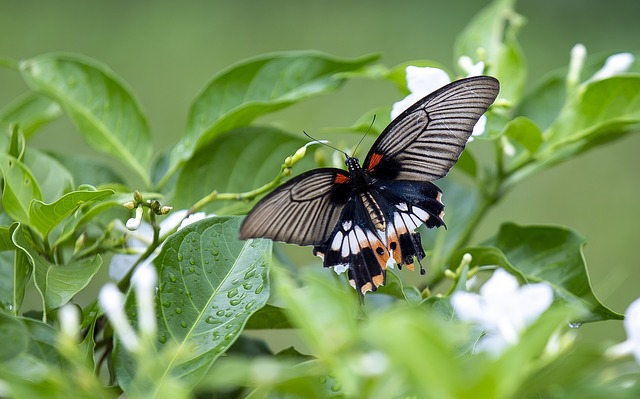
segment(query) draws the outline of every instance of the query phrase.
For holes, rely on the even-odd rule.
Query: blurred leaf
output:
[[[93,277],[98,271],[102,263],[102,258],[98,255],[92,259],[84,259],[64,265],[55,265],[38,253],[37,247],[30,233],[18,225],[13,232],[12,237],[15,244],[24,254],[33,268],[34,283],[41,296],[43,307],[46,311],[57,308],[67,303],[73,296],[86,287]]]
[[[58,118],[62,114],[62,110],[58,104],[47,97],[37,93],[30,92],[19,98],[0,111],[0,129],[6,129],[12,123],[17,125],[23,132],[26,138],[30,137],[43,125]]]
[[[11,235],[9,229],[9,227],[4,226],[0,226],[0,252],[5,251],[11,250],[15,249],[15,245],[14,247],[12,240],[11,242]]]
[[[171,163],[173,169],[179,163],[190,158],[194,152],[204,147],[222,132],[247,125],[257,117],[286,107],[308,97],[337,89],[345,81],[336,74],[358,69],[374,61],[378,56],[367,56],[356,59],[341,59],[317,52],[287,52],[260,56],[240,62],[215,76],[198,95],[192,104],[185,136],[172,152]]]
[[[187,226],[168,238],[154,261],[160,272],[160,284],[157,310],[160,347],[179,347],[180,356],[171,357],[162,375],[188,382],[198,381],[208,370],[213,362],[236,340],[250,316],[264,305],[269,297],[268,274],[272,241],[264,240],[239,241],[238,234],[241,218],[233,217],[214,218],[205,219]],[[135,365],[131,355],[117,344],[114,355],[114,362],[119,382],[126,392],[131,389],[143,389],[135,385]],[[137,310],[130,295],[126,310],[131,315]],[[162,381],[154,381],[153,389],[162,386]]]
[[[458,260],[465,253],[470,253],[473,258],[472,265],[498,265],[519,276],[522,281],[530,283],[539,282],[548,283],[554,290],[557,297],[561,298],[580,312],[580,322],[586,322],[613,319],[622,319],[621,315],[604,306],[596,297],[590,284],[583,253],[584,239],[569,229],[558,227],[528,226],[523,227],[508,223],[502,226],[497,236],[488,243],[495,247],[474,247],[465,249],[457,254]]]
[[[13,125],[10,134],[10,138],[8,147],[7,154],[15,158],[20,161],[23,161],[23,158],[26,144],[24,136],[21,129],[17,125]]]
[[[556,72],[547,76],[530,92],[521,101],[515,111],[515,114],[524,116],[532,120],[542,130],[546,130],[553,122],[561,111],[566,100],[566,82],[565,78],[566,70],[562,70],[563,73]]]
[[[562,145],[602,134],[619,134],[624,133],[622,126],[640,123],[640,75],[628,75],[626,76],[618,76],[590,83],[573,103],[567,105],[557,119],[545,134],[545,138],[550,142],[550,148],[545,149],[549,152]],[[611,129],[606,128],[611,125]]]
[[[25,165],[14,158],[8,155],[0,153],[0,168],[3,174],[4,188],[2,194],[2,204],[5,212],[13,219],[28,225],[28,210],[31,199],[41,200],[42,198],[38,184],[31,172]]]
[[[0,307],[6,311],[14,315],[18,315],[24,299],[26,286],[31,276],[32,270],[31,265],[25,260],[21,251],[6,251],[0,253]]]
[[[527,177],[561,162],[565,161],[591,149],[621,138],[628,134],[640,131],[640,75],[623,75],[590,83],[580,92],[578,97],[566,104],[559,116],[543,135],[545,142],[536,155],[533,162],[528,164],[509,177],[508,185],[513,185]]]
[[[463,171],[471,177],[475,179],[477,175],[477,164],[469,148],[466,148],[462,153],[457,162],[455,166],[457,169]]]
[[[472,224],[471,220],[480,212],[482,197],[476,188],[472,185],[459,179],[446,178],[435,183],[443,191],[442,199],[445,205],[445,214],[444,219],[447,228],[433,229],[421,228],[421,232],[423,247],[430,251],[426,260],[428,264],[427,271],[427,277],[431,279],[441,277],[445,269],[457,267],[458,263],[448,264],[452,255],[468,239],[469,229]]]
[[[96,201],[109,197],[114,194],[114,190],[102,190],[98,191],[73,191],[63,196],[53,203],[47,204],[41,201],[37,200],[32,201],[30,206],[29,213],[30,226],[36,229],[43,237],[47,237],[50,231],[64,219],[82,205],[89,202]]]
[[[73,189],[74,184],[74,180],[70,173],[53,157],[35,149],[30,148],[25,152],[24,161],[25,166],[29,168],[39,185],[43,201],[51,202],[59,198],[66,193]]]
[[[149,183],[148,169],[152,150],[148,125],[137,102],[121,80],[107,67],[93,60],[83,57],[61,54],[47,54],[19,62],[20,69],[25,80],[33,89],[50,97],[60,104],[64,110],[75,123],[89,144],[98,151],[112,155],[130,167],[145,183]]]
[[[294,154],[296,150],[306,144],[308,140],[288,134],[278,129],[267,127],[249,127],[233,130],[221,136],[197,152],[182,168],[176,186],[176,197],[173,204],[176,208],[187,208],[203,197],[215,190],[221,193],[238,193],[253,190],[273,180],[278,173],[286,157]],[[248,208],[247,204],[236,201],[217,201],[206,207],[204,211],[225,214]],[[295,170],[304,170],[312,165],[312,158],[308,156],[295,166]]]
[[[417,288],[412,286],[404,286],[401,280],[393,270],[386,270],[386,281],[384,286],[380,286],[372,295],[384,294],[399,299],[409,302],[417,302],[421,300],[421,295]]]
[[[26,328],[22,322],[16,318],[0,310],[0,341],[6,344],[0,345],[0,363],[5,363],[17,357],[21,354],[27,351],[29,344],[29,336]]]
[[[286,311],[282,308],[267,304],[262,308],[255,312],[248,320],[245,329],[286,329],[293,328],[288,318]]]
[[[60,155],[52,154],[53,157],[70,173],[77,185],[86,184],[94,186],[98,186],[106,184],[115,183],[124,184],[123,178],[113,169],[111,164],[96,157],[85,156],[81,155],[68,155],[70,154]]]
[[[521,116],[513,119],[505,125],[503,133],[508,138],[512,139],[525,148],[530,154],[534,154],[539,149],[543,142],[542,133],[536,124],[531,119]]]
[[[515,0],[495,0],[476,14],[456,40],[455,47],[455,59],[465,55],[476,61],[484,61],[489,73],[500,81],[501,87],[499,98],[506,99],[513,103],[518,103],[523,93],[526,76],[526,65],[523,53],[517,41],[517,32],[524,23],[524,18],[515,12],[514,7]]]

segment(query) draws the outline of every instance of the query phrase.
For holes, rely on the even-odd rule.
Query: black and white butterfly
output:
[[[412,271],[416,257],[423,275],[424,270],[420,261],[425,255],[419,234],[414,230],[424,223],[429,228],[443,226],[444,205],[441,200],[442,192],[432,182],[445,176],[457,161],[465,146],[477,121],[494,101],[499,91],[499,83],[494,77],[478,76],[455,81],[435,91],[418,101],[393,120],[378,137],[366,157],[362,168],[356,158],[346,157],[347,171],[335,168],[322,168],[309,171],[290,180],[262,199],[247,216],[240,229],[240,239],[263,237],[294,244],[314,246],[314,254],[322,258],[325,267],[334,267],[339,273],[347,269],[350,284],[362,295],[385,284],[387,267],[406,265]]]

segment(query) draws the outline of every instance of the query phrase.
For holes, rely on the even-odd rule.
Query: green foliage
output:
[[[389,269],[385,286],[365,297],[363,305],[345,279],[279,250],[273,258],[271,241],[237,239],[242,217],[256,201],[294,174],[328,163],[327,148],[305,146],[308,140],[258,119],[318,95],[334,92],[350,79],[368,79],[372,85],[392,83],[407,95],[405,68],[410,65],[444,68],[434,60],[418,60],[387,67],[374,55],[345,60],[318,52],[280,52],[244,60],[214,75],[193,100],[183,136],[168,153],[154,152],[146,115],[125,82],[103,64],[75,54],[47,54],[13,63],[17,74],[32,90],[0,110],[0,167],[3,187],[0,217],[0,339],[7,344],[0,347],[0,395],[16,397],[206,397],[352,397],[489,398],[636,397],[638,364],[607,358],[602,347],[585,348],[569,325],[623,318],[598,300],[591,286],[583,250],[585,239],[568,227],[503,225],[488,242],[474,243],[471,238],[489,211],[525,178],[638,130],[640,119],[640,74],[629,73],[589,78],[604,62],[603,57],[557,71],[531,86],[527,78],[524,52],[516,38],[525,18],[517,14],[513,0],[495,0],[473,19],[456,40],[455,56],[484,63],[485,73],[501,80],[501,94],[487,113],[487,130],[467,147],[450,177],[437,183],[444,193],[447,229],[420,231],[428,256],[427,281]],[[484,272],[504,268],[523,284],[542,283],[552,287],[555,301],[546,312],[520,329],[516,338],[499,354],[481,350],[490,328],[459,321],[452,297],[474,289]],[[92,149],[112,162],[91,155],[63,156],[36,150],[31,141],[41,127],[63,115],[69,118]],[[344,134],[379,134],[387,123],[391,100],[355,119],[352,127],[331,129]],[[126,300],[117,313],[98,300],[95,276],[108,266]],[[265,329],[298,336],[304,346],[275,353],[262,340]],[[151,310],[133,273],[150,264],[159,274]],[[203,211],[211,214],[201,220],[188,219]],[[72,309],[81,310],[78,320],[69,319]]]

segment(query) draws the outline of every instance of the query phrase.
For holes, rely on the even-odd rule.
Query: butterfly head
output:
[[[345,164],[350,172],[352,172],[355,170],[361,169],[358,158],[346,156]]]

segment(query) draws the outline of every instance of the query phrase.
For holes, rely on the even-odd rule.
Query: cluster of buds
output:
[[[127,220],[126,225],[127,229],[132,231],[136,230],[140,227],[144,213],[144,207],[148,208],[156,215],[167,215],[173,208],[169,206],[164,206],[157,200],[144,200],[142,194],[136,190],[133,194],[133,201],[129,201],[122,204],[124,207],[130,210],[135,210],[135,216]]]

